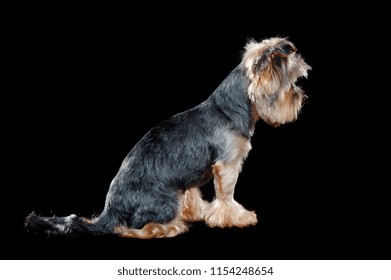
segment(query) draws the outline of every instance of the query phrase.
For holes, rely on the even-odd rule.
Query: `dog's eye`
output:
[[[282,52],[283,53],[287,55],[292,53],[296,51],[296,48],[292,46],[293,45],[286,43],[288,44],[282,44],[280,48]]]

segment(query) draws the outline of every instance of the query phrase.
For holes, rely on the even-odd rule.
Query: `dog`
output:
[[[117,235],[123,237],[148,239],[152,238],[173,237],[188,231],[188,222],[203,221],[210,227],[245,227],[257,224],[257,217],[254,211],[248,211],[234,199],[234,189],[244,160],[251,149],[250,140],[254,132],[256,122],[260,119],[274,127],[296,120],[306,98],[303,91],[295,82],[301,77],[306,77],[311,68],[298,53],[296,47],[286,38],[274,37],[257,42],[251,39],[246,45],[241,62],[223,81],[207,100],[193,108],[173,116],[154,127],[136,144],[126,157],[110,185],[102,213],[97,218],[87,219],[72,215],[65,217],[42,217],[32,212],[26,219],[26,227],[33,232],[43,232],[50,235]],[[200,188],[213,178],[215,197],[211,203],[203,200]]]

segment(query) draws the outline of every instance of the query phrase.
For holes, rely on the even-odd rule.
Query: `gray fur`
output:
[[[28,216],[25,224],[34,231],[44,231],[50,234],[64,234],[79,235],[85,233],[100,235],[113,233],[115,227],[122,226],[135,229],[139,229],[151,222],[163,224],[173,220],[179,213],[181,200],[177,196],[192,187],[200,187],[213,178],[212,167],[217,161],[229,165],[238,152],[233,143],[235,138],[250,139],[253,133],[255,123],[258,117],[271,124],[293,121],[300,107],[305,94],[293,84],[299,76],[305,76],[310,68],[295,52],[294,46],[284,39],[274,38],[260,43],[250,42],[247,46],[242,63],[231,72],[206,101],[191,109],[173,116],[154,127],[137,143],[125,158],[118,172],[112,181],[106,199],[104,209],[98,218],[88,222],[76,216],[47,218],[38,216],[33,213]],[[258,81],[262,76],[263,71],[270,68],[273,76],[269,83],[260,87]],[[276,60],[272,68],[268,67],[268,63],[273,63],[272,55],[275,50],[284,54]],[[290,102],[278,103],[278,98],[285,94]],[[256,109],[259,115],[253,115]],[[271,93],[266,91],[272,89]]]

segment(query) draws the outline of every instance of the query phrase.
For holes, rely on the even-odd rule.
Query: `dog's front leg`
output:
[[[244,227],[257,224],[257,218],[255,212],[246,210],[242,205],[235,201],[233,195],[239,172],[240,167],[235,164],[229,164],[219,161],[213,165],[214,185],[216,196],[215,200],[205,207],[204,217],[206,222],[210,227]]]

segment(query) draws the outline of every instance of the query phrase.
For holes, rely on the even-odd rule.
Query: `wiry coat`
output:
[[[127,237],[139,237],[143,238],[175,236],[187,229],[181,218],[185,216],[184,212],[186,207],[194,207],[201,211],[197,218],[187,220],[203,219],[211,226],[245,226],[256,223],[256,215],[246,210],[233,199],[233,189],[243,160],[251,148],[250,141],[256,122],[259,117],[272,124],[281,124],[296,118],[304,96],[301,90],[294,85],[297,78],[306,74],[309,67],[300,57],[292,62],[289,57],[295,50],[289,41],[279,37],[259,43],[250,42],[247,48],[242,63],[233,70],[206,101],[191,109],[173,116],[153,128],[137,143],[125,158],[117,174],[111,183],[106,199],[104,210],[97,219],[89,220],[72,215],[67,217],[40,217],[33,213],[28,216],[26,224],[31,230],[44,231],[50,234],[61,234],[80,235],[85,233],[98,235],[115,233]],[[210,181],[214,176],[217,199],[208,205],[200,198],[200,194],[189,191],[198,188]],[[231,211],[241,213],[236,220],[228,221]],[[274,112],[282,106],[289,109],[285,116],[283,112]],[[217,206],[226,212],[221,215],[215,215]],[[272,57],[278,51],[278,66],[277,59]],[[190,199],[186,198],[185,193],[192,194]],[[186,205],[192,202],[200,205]],[[285,77],[278,77],[282,72]]]

